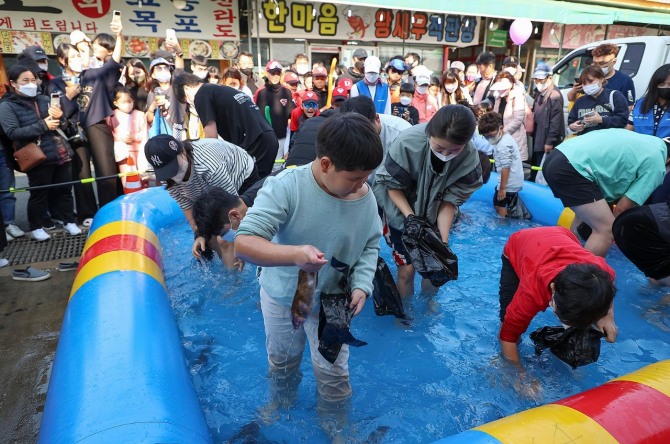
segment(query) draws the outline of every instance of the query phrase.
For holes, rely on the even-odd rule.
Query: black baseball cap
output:
[[[29,46],[24,49],[23,53],[31,58],[36,61],[44,60],[48,60],[48,58],[44,51],[41,47],[37,46]]]
[[[368,54],[366,50],[362,48],[359,48],[354,51],[353,56],[354,57],[360,60],[366,59],[368,56]]]
[[[145,155],[148,161],[153,166],[157,181],[164,181],[173,177],[178,173],[178,156],[183,150],[183,145],[178,140],[171,136],[166,134],[153,137],[146,142],[145,147]]]

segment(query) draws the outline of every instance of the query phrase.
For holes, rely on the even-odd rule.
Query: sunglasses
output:
[[[303,103],[302,106],[307,109],[317,109],[318,107],[318,103],[312,102],[308,102],[310,103]]]
[[[399,70],[392,67],[391,66],[390,71],[397,74],[404,74],[405,71],[403,70]]]

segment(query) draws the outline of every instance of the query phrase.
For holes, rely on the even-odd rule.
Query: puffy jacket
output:
[[[338,112],[334,110],[326,110],[321,115],[313,117],[304,121],[300,127],[298,132],[291,139],[288,156],[285,163],[286,167],[291,167],[304,165],[313,161],[316,157],[316,141],[318,129],[325,120],[330,116]]]
[[[40,147],[46,156],[49,163],[61,163],[61,158],[57,150],[56,138],[60,137],[56,131],[50,131],[43,120],[48,116],[48,111],[50,99],[43,95],[38,95],[34,98],[25,98],[12,93],[8,98],[0,103],[0,125],[8,138],[19,149],[29,143],[40,141]],[[61,121],[62,125],[61,129],[65,129],[66,123],[64,117]],[[39,117],[35,108],[36,102],[39,109]]]

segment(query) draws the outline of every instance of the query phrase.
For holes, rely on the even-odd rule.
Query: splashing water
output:
[[[406,305],[406,312],[414,319],[408,327],[391,316],[376,317],[371,299],[350,325],[354,336],[368,342],[369,346],[352,349],[349,361],[353,395],[346,436],[352,442],[430,442],[547,402],[567,397],[654,362],[670,358],[667,333],[670,329],[670,304],[663,298],[669,291],[649,284],[644,276],[613,246],[607,259],[617,272],[615,312],[620,334],[615,345],[603,342],[599,362],[574,370],[547,352],[537,357],[527,333],[542,326],[559,324],[550,310],[535,317],[519,348],[529,374],[541,382],[542,394],[538,400],[519,397],[514,389],[515,376],[507,371],[498,354],[498,288],[501,252],[509,234],[534,224],[497,218],[492,209],[477,202],[464,205],[464,217],[452,228],[451,247],[459,257],[460,279],[447,283],[434,295],[421,294],[417,282],[417,292]],[[223,270],[218,259],[203,268],[190,257],[191,232],[185,223],[161,231],[167,284],[194,384],[215,442],[328,442],[325,433],[318,427],[316,385],[307,349],[301,367],[303,376],[294,406],[280,411],[277,422],[262,424],[256,411],[268,402],[267,354],[255,267],[248,265],[242,273]],[[383,243],[381,253],[395,275],[395,268],[388,247]]]

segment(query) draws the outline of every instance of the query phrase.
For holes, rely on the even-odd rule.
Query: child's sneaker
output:
[[[16,238],[23,237],[26,233],[17,226],[18,225],[12,224],[8,224],[5,229],[6,233],[10,235],[12,238]]]
[[[75,223],[67,223],[64,227],[64,231],[70,235],[74,236],[79,235],[83,232],[82,231]]]
[[[51,237],[44,229],[40,228],[41,229],[33,230],[31,233],[31,237],[35,240],[39,242],[45,241],[51,238]]]

